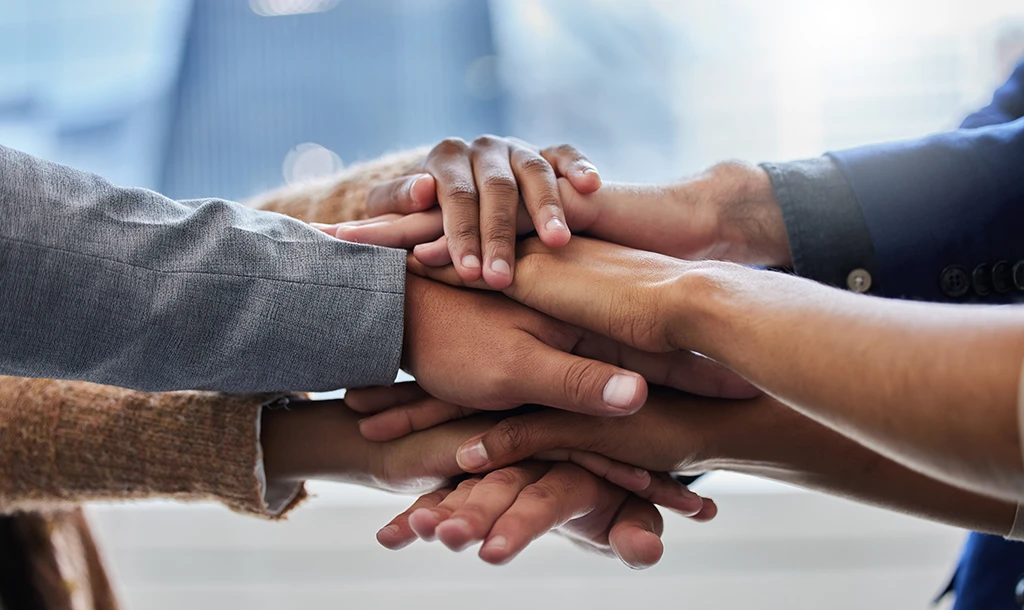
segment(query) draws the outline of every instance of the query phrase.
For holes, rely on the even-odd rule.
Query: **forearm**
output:
[[[0,372],[29,377],[71,378],[147,390],[202,389],[237,392],[334,389],[348,385],[389,383],[395,376],[400,355],[404,282],[404,253],[337,241],[300,222],[217,199],[177,202],[149,191],[118,187],[97,177],[0,147],[0,207],[6,220],[0,228],[0,275],[5,281],[0,296]]]
[[[695,349],[729,366],[784,403],[902,463],[970,489],[1011,499],[1024,497],[1024,489],[1017,421],[1017,393],[1024,353],[1024,313],[1010,309],[989,309],[895,301],[850,294],[787,275],[756,271],[729,264],[700,264],[691,278],[681,280],[681,346]]]
[[[724,407],[707,437],[715,440],[709,444],[708,467],[745,473],[788,483],[959,527],[1000,535],[1008,534],[1014,519],[1016,504],[973,493],[931,478],[897,463],[765,396],[751,404]]]

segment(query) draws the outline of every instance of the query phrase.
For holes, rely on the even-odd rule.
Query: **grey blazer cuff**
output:
[[[861,292],[873,291],[879,287],[872,280],[877,277],[874,247],[862,212],[851,188],[842,173],[829,156],[783,163],[765,163],[760,165],[769,175],[786,227],[793,258],[794,269],[797,274],[826,284]]]

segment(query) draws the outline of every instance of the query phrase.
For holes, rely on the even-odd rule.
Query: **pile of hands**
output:
[[[497,564],[508,562],[539,536],[554,529],[587,550],[615,557],[634,569],[654,565],[663,554],[661,506],[699,522],[715,518],[717,506],[676,481],[670,473],[698,474],[716,466],[717,453],[710,438],[737,411],[756,403],[760,390],[715,361],[680,346],[689,345],[672,310],[674,279],[707,258],[770,266],[787,266],[790,257],[784,227],[766,175],[756,167],[729,162],[683,182],[661,185],[603,184],[593,164],[570,145],[540,150],[522,141],[486,136],[469,143],[446,139],[403,177],[374,187],[367,200],[370,219],[316,227],[339,239],[409,250],[402,368],[418,380],[389,387],[349,389],[344,402],[321,405],[322,416],[359,428],[359,465],[344,479],[395,491],[425,493],[376,534],[380,544],[398,550],[416,540],[437,541],[458,552],[480,542],[479,558]]]

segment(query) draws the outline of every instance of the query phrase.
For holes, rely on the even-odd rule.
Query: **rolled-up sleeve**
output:
[[[392,382],[398,369],[402,342],[405,279],[404,252],[337,241],[294,219],[217,199],[175,201],[148,190],[118,187],[98,177],[0,147],[0,372],[8,375],[78,379],[148,391],[194,389],[236,392],[315,391]]]

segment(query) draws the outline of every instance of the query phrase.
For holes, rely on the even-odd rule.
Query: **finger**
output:
[[[499,290],[508,286],[512,281],[515,253],[516,223],[521,191],[511,168],[508,144],[503,140],[486,136],[474,140],[472,166],[480,198],[480,224],[483,254],[483,277],[490,286]]]
[[[521,404],[537,404],[585,414],[605,416],[625,416],[633,413],[643,406],[647,396],[647,384],[641,375],[599,361],[584,358],[555,349],[538,340],[531,357],[518,362],[517,378],[519,383],[511,399]]]
[[[426,170],[435,177],[438,200],[443,213],[444,234],[448,237],[449,248],[457,271],[465,281],[474,281],[481,277],[479,210],[479,198],[469,158],[469,150],[466,144],[460,140],[447,140],[436,148],[426,162]]]
[[[567,414],[554,411],[542,411],[534,413],[510,417],[502,420],[482,434],[467,440],[458,450],[456,457],[459,467],[468,472],[479,472],[491,470],[521,461],[550,450],[563,449],[588,449],[587,442],[595,439],[600,420],[587,418],[571,417]]]
[[[529,461],[491,472],[484,477],[471,491],[465,502],[435,528],[435,536],[450,549],[460,551],[485,538],[494,524],[513,504],[521,491],[527,486],[537,481],[551,468],[551,464],[535,461]]]
[[[479,411],[475,409],[464,407],[430,397],[425,399],[397,406],[376,414],[359,422],[359,431],[367,440],[381,442],[397,439],[416,431],[425,430],[446,422],[464,418]]]
[[[538,452],[532,456],[538,460],[554,462],[563,461],[574,463],[602,478],[629,491],[638,492],[649,488],[652,482],[651,473],[644,469],[620,462],[594,452],[572,449],[559,448]]]
[[[588,194],[598,190],[601,185],[601,179],[598,171],[591,161],[577,149],[570,145],[561,145],[544,149],[540,153],[554,169],[557,175],[567,178],[576,190],[583,194]]]
[[[366,205],[367,215],[372,216],[391,213],[407,214],[424,210],[430,207],[436,203],[435,181],[432,175],[422,173],[417,173],[374,185],[370,190],[367,196]]]
[[[711,498],[703,498],[703,505],[701,509],[697,514],[689,515],[685,515],[691,520],[698,522],[707,522],[712,520],[717,516],[718,512],[717,504]]]
[[[645,569],[654,565],[662,558],[664,547],[660,537],[663,532],[663,518],[657,509],[649,502],[632,495],[625,503],[615,518],[609,533],[609,543],[614,552],[624,564],[634,569]]]
[[[760,390],[728,368],[702,355],[690,351],[682,350],[660,353],[647,352],[616,342],[594,333],[587,333],[574,350],[577,355],[612,363],[640,374],[651,384],[669,387],[702,396],[741,399],[752,398],[760,395]]]
[[[433,242],[421,244],[414,247],[412,252],[417,261],[427,266],[436,267],[443,267],[451,265],[452,260],[448,245],[446,236],[443,235]]]
[[[454,510],[463,505],[472,490],[480,481],[480,477],[473,477],[463,481],[440,502],[430,509],[425,507],[410,513],[409,518],[409,525],[419,538],[425,541],[433,541],[435,537],[435,527],[450,516]]]
[[[464,279],[453,265],[438,267],[428,266],[418,260],[415,248],[413,252],[407,258],[407,271],[416,275],[458,287],[466,287],[483,290],[494,290],[481,278],[469,282]],[[448,240],[444,236],[441,240]],[[435,246],[431,245],[431,250]]]
[[[437,239],[443,234],[442,210],[436,208],[426,211],[403,216],[383,216],[380,222],[347,223],[336,225],[335,237],[345,241],[396,248],[411,248],[419,244],[428,243]]]
[[[436,506],[451,492],[451,488],[444,488],[421,496],[407,509],[402,513],[394,518],[376,534],[377,541],[383,546],[391,550],[398,550],[407,546],[416,540],[417,536],[409,524],[409,516],[420,509],[429,509]]]
[[[510,561],[535,539],[578,516],[591,513],[603,499],[608,505],[628,493],[599,479],[578,467],[558,462],[540,480],[524,488],[514,503],[495,523],[480,550],[479,557],[488,563],[501,564]]]
[[[397,383],[390,386],[379,386],[366,388],[350,389],[345,394],[345,404],[354,411],[363,414],[372,414],[430,396],[415,381]]]
[[[521,190],[524,203],[542,242],[549,247],[560,247],[569,242],[570,235],[558,190],[554,171],[548,161],[538,153],[526,148],[517,146],[512,149],[511,158],[512,169]]]
[[[634,492],[637,496],[654,504],[666,507],[686,517],[694,517],[700,514],[703,509],[704,499],[665,473],[652,473],[651,478],[651,484],[646,489]]]

